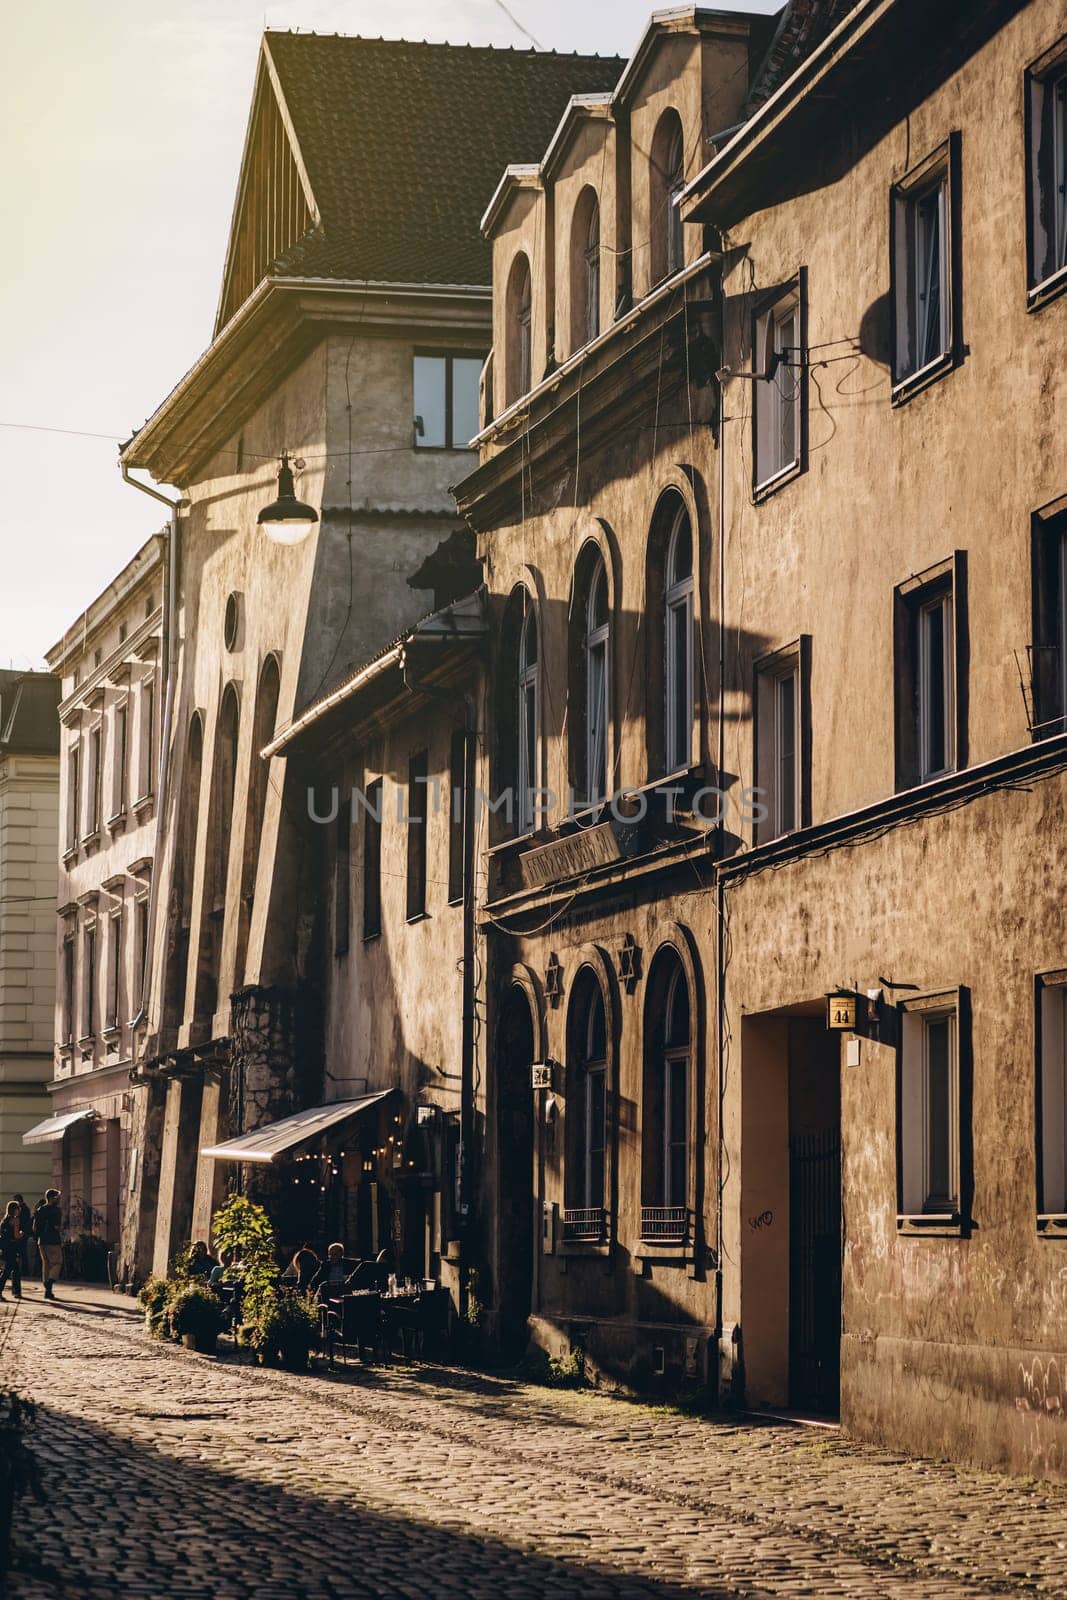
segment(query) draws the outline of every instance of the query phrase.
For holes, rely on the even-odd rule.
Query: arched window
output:
[[[572,222],[571,271],[571,344],[572,352],[597,336],[600,330],[600,217],[598,200],[594,190],[588,186],[582,190],[575,207]]]
[[[688,1233],[689,1175],[689,1126],[692,1038],[689,991],[685,972],[676,952],[668,948],[654,961],[646,1003],[646,1058],[642,1121],[642,1238],[681,1241]]]
[[[536,824],[535,798],[534,791],[538,787],[539,717],[539,644],[536,617],[531,606],[522,624],[519,642],[517,691],[518,697],[518,772],[517,822],[520,834],[532,831]]]
[[[691,765],[694,710],[693,545],[689,514],[679,498],[668,540],[664,602],[665,680],[665,765],[668,772],[679,771]]]
[[[661,118],[653,138],[650,181],[651,221],[651,282],[656,283],[678,271],[684,264],[683,226],[677,202],[685,185],[683,130],[677,111],[668,108]]]
[[[532,348],[531,337],[532,287],[529,263],[525,254],[519,252],[516,256],[511,267],[505,301],[506,331],[505,373],[506,379],[506,404],[510,405],[530,390],[532,382]]]
[[[584,647],[586,720],[585,735],[584,783],[585,799],[591,803],[606,798],[608,778],[607,755],[607,738],[609,707],[609,624],[607,578],[603,560],[598,556],[590,577],[587,597]]]
[[[252,908],[254,899],[271,762],[261,757],[260,752],[272,739],[276,728],[280,689],[280,678],[277,658],[272,653],[265,662],[259,680],[254,718],[252,760],[243,854],[237,949],[235,964],[235,983],[247,982],[245,963]]]
[[[566,1108],[566,1150],[564,1236],[596,1242],[605,1234],[607,1115],[607,1069],[608,1043],[604,995],[598,977],[590,967],[584,967],[576,980],[569,1021]]]

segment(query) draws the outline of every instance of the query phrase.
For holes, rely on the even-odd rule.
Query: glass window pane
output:
[[[690,652],[690,607],[687,599],[670,607],[668,624],[670,631],[669,662],[671,675],[670,696],[671,721],[669,735],[668,765],[673,769],[689,766],[691,758],[692,734],[692,692]]]
[[[942,600],[924,609],[920,616],[921,638],[921,659],[920,664],[921,696],[920,707],[923,763],[923,776],[944,771],[948,764],[946,701],[946,603]]]
[[[776,787],[777,831],[781,833],[789,832],[796,828],[798,820],[796,799],[797,757],[796,724],[796,674],[791,672],[777,681],[776,705]]]
[[[482,362],[480,358],[457,357],[452,360],[452,447],[463,449],[479,430],[478,395]]]
[[[603,1061],[606,1056],[606,1028],[603,998],[598,987],[595,991],[591,1004],[587,1040],[587,1061]]]
[[[446,359],[442,356],[414,355],[414,406],[416,447],[444,448],[446,444]]]
[[[951,1150],[951,1044],[950,1019],[946,1017],[931,1020],[927,1026],[927,1200],[936,1202],[952,1199]]]

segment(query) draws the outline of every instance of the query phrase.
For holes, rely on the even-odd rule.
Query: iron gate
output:
[[[790,1141],[790,1399],[792,1406],[835,1414],[839,1405],[842,1255],[840,1182],[841,1178],[840,1132],[834,1128],[792,1137]]]

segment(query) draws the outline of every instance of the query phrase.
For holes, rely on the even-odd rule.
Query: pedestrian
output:
[[[32,1231],[32,1215],[23,1195],[19,1193],[14,1193],[12,1199],[19,1204],[20,1218],[20,1224],[22,1232],[21,1267],[23,1277],[28,1277],[30,1273],[29,1243]]]
[[[60,1192],[54,1188],[48,1190],[43,1200],[38,1204],[33,1220],[33,1234],[36,1239],[41,1260],[44,1298],[54,1300],[54,1284],[61,1277],[62,1263],[62,1215],[60,1207]]]
[[[4,1287],[10,1277],[13,1297],[21,1300],[22,1286],[22,1258],[25,1241],[21,1223],[19,1202],[13,1199],[8,1205],[3,1220],[0,1224],[0,1300],[2,1300]]]

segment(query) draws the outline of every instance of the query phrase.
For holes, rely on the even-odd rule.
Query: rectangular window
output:
[[[1038,303],[1067,284],[1067,35],[1026,73],[1028,245],[1028,281],[1031,303]]]
[[[931,377],[951,363],[955,344],[955,249],[952,216],[955,172],[958,168],[958,136],[954,136],[896,185],[891,192],[891,255],[892,299],[895,331],[894,383],[908,393],[919,375]]]
[[[381,870],[382,834],[383,780],[379,778],[367,785],[364,796],[363,839],[363,939],[371,939],[381,934]]]
[[[1037,1128],[1038,1220],[1041,1227],[1067,1225],[1067,971],[1048,975],[1038,980],[1038,1017]]]
[[[97,937],[95,924],[91,924],[84,928],[82,954],[82,1022],[81,1037],[88,1039],[95,1036],[97,1028],[97,1007],[96,998],[97,976]]]
[[[334,951],[337,956],[345,955],[349,948],[351,905],[351,846],[352,810],[351,793],[341,799],[336,820],[334,882]]]
[[[761,843],[793,832],[810,823],[810,637],[806,637],[756,664],[756,799],[766,814],[756,823],[756,840]]]
[[[409,921],[422,917],[426,912],[428,823],[428,767],[426,751],[413,754],[409,761],[406,817],[407,839],[407,917]]]
[[[904,789],[956,770],[964,763],[965,705],[961,703],[966,681],[962,665],[966,656],[965,615],[965,554],[958,551],[953,558],[907,581],[895,591],[896,726],[897,786]]]
[[[107,986],[107,995],[105,1024],[109,1029],[119,1026],[120,1010],[120,995],[122,964],[122,939],[123,923],[121,910],[113,914],[109,920]]]
[[[114,714],[113,743],[113,774],[112,815],[117,817],[125,813],[127,801],[128,763],[128,705],[124,703],[116,706]]]
[[[155,730],[155,693],[154,682],[149,679],[142,683],[140,695],[140,743],[141,755],[139,781],[141,798],[147,798],[154,793],[155,772],[154,766]]]
[[[801,464],[804,355],[802,347],[800,285],[756,317],[754,342],[755,362],[761,375],[754,385],[753,425],[754,429],[754,488],[760,490]]]
[[[102,728],[98,725],[90,731],[88,739],[88,768],[86,776],[86,805],[85,838],[93,837],[100,829],[102,762]]]
[[[465,889],[465,871],[464,848],[466,792],[466,747],[467,735],[463,729],[457,729],[452,733],[450,747],[449,819],[449,873],[448,894],[450,904],[463,901]]]
[[[413,365],[414,417],[415,444],[417,448],[466,449],[469,441],[479,430],[478,396],[480,376],[485,357],[480,355],[424,352],[415,351]]]
[[[73,1043],[75,1028],[75,945],[73,932],[64,936],[62,951],[62,997],[61,1042],[69,1045]]]
[[[588,1208],[603,1207],[605,1192],[606,1104],[606,1071],[604,1065],[588,1068],[585,1077],[585,1095],[584,1206]]]
[[[899,1218],[904,1225],[959,1224],[965,1208],[963,1144],[964,1127],[961,1064],[961,1036],[964,1030],[962,990],[907,1002],[903,1009],[898,1068]]]
[[[1032,731],[1036,737],[1046,737],[1067,728],[1067,509],[1051,515],[1038,514],[1033,518],[1032,539],[1032,583],[1033,641],[1030,651],[1030,675],[1032,691]]]
[[[140,1006],[144,993],[148,973],[149,951],[149,902],[147,897],[142,897],[135,902],[136,954],[136,967],[134,991],[130,998],[130,1011],[132,1016]]]
[[[80,757],[79,746],[75,743],[69,747],[67,762],[66,830],[66,845],[68,852],[77,848],[79,835],[80,789]]]

